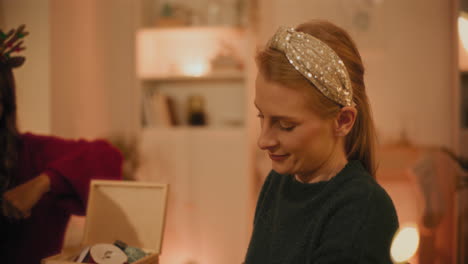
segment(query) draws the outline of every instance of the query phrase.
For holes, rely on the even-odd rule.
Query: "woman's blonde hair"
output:
[[[360,160],[369,173],[375,178],[376,169],[374,151],[376,139],[374,125],[368,98],[365,91],[364,76],[364,69],[360,54],[348,33],[339,27],[327,21],[319,20],[313,20],[296,27],[296,31],[307,33],[319,39],[335,51],[344,63],[349,74],[351,80],[353,92],[353,100],[358,113],[354,125],[352,129],[345,139],[345,151],[348,159],[353,159]],[[313,84],[291,65],[284,54],[279,51],[267,47],[266,49],[258,52],[256,59],[260,71],[268,81],[275,82],[288,87],[307,87]],[[323,118],[330,118],[336,116],[339,112],[342,106],[324,96],[319,90],[314,88],[309,90],[308,96],[311,100],[311,107]]]

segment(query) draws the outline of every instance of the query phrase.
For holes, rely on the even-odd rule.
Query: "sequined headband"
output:
[[[343,62],[333,49],[318,39],[307,33],[299,32],[292,28],[280,27],[270,41],[268,47],[278,50],[285,54],[291,65],[307,79],[323,94],[328,98],[343,106],[353,106],[353,93],[350,78],[347,70]]]
[[[16,29],[12,29],[6,33],[0,30],[0,66],[5,67],[11,68],[15,68],[20,66],[24,63],[25,59],[23,56],[10,56],[16,52],[16,53],[20,52],[26,48],[22,46],[23,42],[22,39],[30,33],[25,31],[25,25],[21,25]]]

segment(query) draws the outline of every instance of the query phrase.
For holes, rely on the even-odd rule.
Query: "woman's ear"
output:
[[[357,114],[357,110],[355,107],[345,106],[346,107],[342,107],[340,111],[337,115],[334,122],[335,136],[339,137],[343,137],[347,135],[351,130],[355,122],[358,112]]]

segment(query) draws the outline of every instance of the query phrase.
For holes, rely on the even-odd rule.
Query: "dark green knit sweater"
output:
[[[388,195],[375,181],[364,168],[359,161],[350,161],[341,172],[329,181],[310,184],[299,183],[290,175],[281,175],[273,171],[269,175],[263,186],[258,200],[254,223],[254,227],[245,262],[247,264],[297,264],[391,264],[389,252],[392,239],[398,227],[398,220],[394,206]]]

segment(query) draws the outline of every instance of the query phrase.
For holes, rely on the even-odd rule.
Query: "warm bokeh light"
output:
[[[419,232],[417,227],[413,225],[407,225],[402,227],[401,227],[395,235],[391,247],[391,256],[394,263],[401,263],[407,261],[412,258],[415,254],[418,248],[419,244]]]
[[[464,13],[461,13],[458,19],[458,26],[459,36],[462,42],[464,48],[468,53],[468,14]]]
[[[182,74],[190,76],[194,76],[197,77],[202,76],[209,73],[210,69],[210,65],[208,63],[204,62],[194,62],[192,63],[188,62],[180,66],[182,67],[181,70]]]
[[[147,29],[139,30],[136,37],[136,66],[138,78],[149,79],[167,78],[185,76],[199,76],[209,74],[211,70],[211,60],[218,55],[231,50],[236,54],[240,56],[244,56],[242,49],[243,45],[242,38],[243,31],[239,29],[226,27],[190,27],[186,28],[175,28]]]

